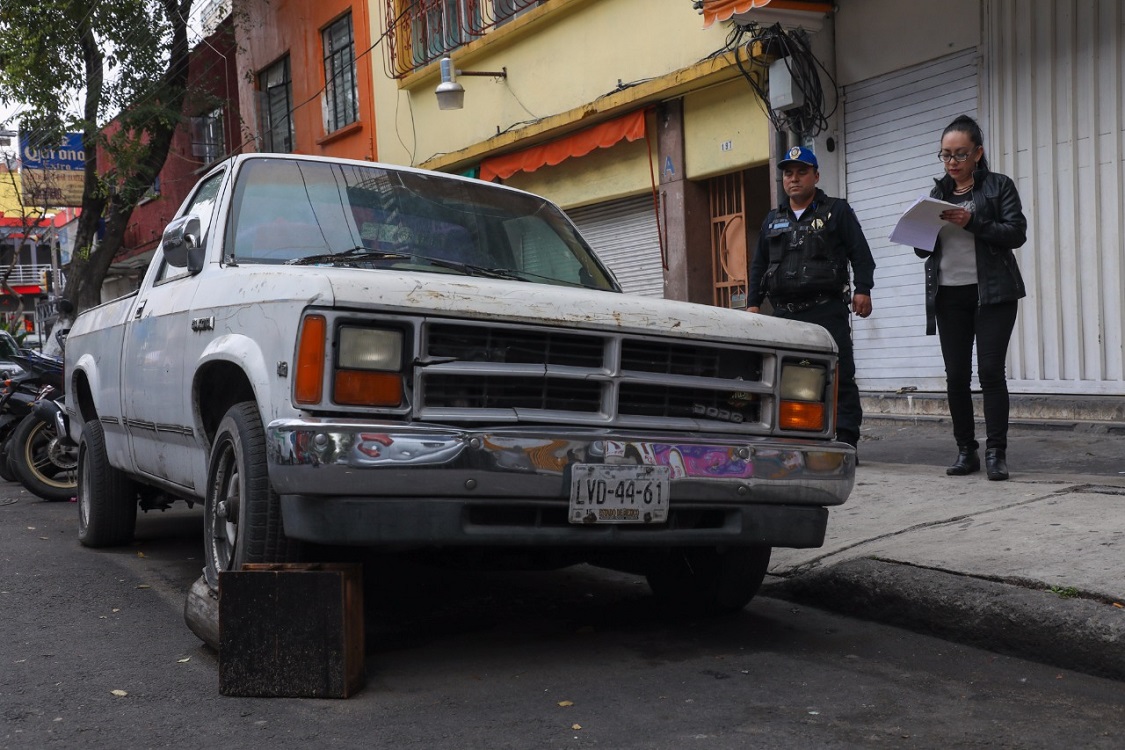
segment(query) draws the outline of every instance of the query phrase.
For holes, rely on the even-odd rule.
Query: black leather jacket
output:
[[[1021,202],[1013,180],[1007,176],[984,169],[974,171],[973,214],[965,229],[974,235],[975,241],[979,304],[984,305],[1017,300],[1026,296],[1026,289],[1013,250],[1022,246],[1026,241],[1027,222],[1022,210]],[[936,298],[938,290],[941,248],[940,240],[932,253],[915,247],[916,254],[925,259],[927,335],[936,334]],[[949,201],[955,184],[950,176],[944,175],[937,179],[929,197]]]

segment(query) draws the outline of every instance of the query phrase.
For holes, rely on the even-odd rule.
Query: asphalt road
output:
[[[718,620],[670,622],[659,617],[641,580],[582,567],[538,574],[426,569],[408,564],[373,566],[367,571],[367,687],[346,701],[222,697],[218,690],[218,657],[183,624],[184,594],[201,569],[201,514],[183,509],[141,516],[134,546],[95,552],[78,546],[74,504],[45,504],[11,485],[0,485],[0,608],[5,635],[0,644],[0,748],[278,747],[487,748],[601,747],[615,748],[1002,747],[1035,748],[1118,748],[1125,742],[1125,683],[1095,678],[763,597],[738,616]]]

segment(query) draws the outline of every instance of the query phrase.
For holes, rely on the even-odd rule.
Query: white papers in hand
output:
[[[916,200],[902,215],[889,236],[889,241],[931,251],[934,249],[939,231],[947,223],[940,218],[941,212],[951,208],[956,208],[956,205],[943,201],[923,196]]]

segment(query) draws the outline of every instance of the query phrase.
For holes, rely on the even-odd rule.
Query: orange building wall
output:
[[[234,11],[239,40],[238,68],[241,78],[239,93],[243,124],[244,151],[258,150],[255,137],[261,130],[257,82],[258,74],[288,53],[290,58],[294,135],[293,152],[368,160],[377,159],[373,97],[371,53],[365,54],[371,44],[371,28],[368,2],[359,0],[234,0]],[[332,133],[326,133],[322,117],[322,104],[325,81],[322,30],[350,9],[352,16],[358,96],[358,121]]]

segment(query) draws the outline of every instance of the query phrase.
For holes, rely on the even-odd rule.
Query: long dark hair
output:
[[[983,133],[977,122],[972,118],[966,115],[959,115],[946,127],[942,133],[942,139],[947,134],[954,131],[965,133],[970,139],[976,147],[983,147],[984,143]],[[986,158],[983,153],[977,165],[978,169],[989,170]]]

